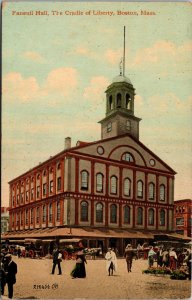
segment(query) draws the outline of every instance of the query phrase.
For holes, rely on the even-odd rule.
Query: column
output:
[[[109,193],[109,166],[110,165],[106,164],[106,197],[108,197]]]
[[[40,201],[42,198],[42,171],[40,171]]]
[[[46,193],[46,197],[49,197],[49,165],[47,168],[47,173],[46,171],[47,175],[47,182]]]
[[[122,198],[122,192],[123,184],[122,179],[123,171],[123,167],[120,167],[120,168],[119,172],[120,170],[119,177],[119,198]]]
[[[76,193],[79,192],[79,158],[75,157],[75,191]]]
[[[108,224],[108,206],[109,208],[108,202],[105,202],[105,225],[107,228]]]
[[[63,158],[61,161],[61,192],[64,192],[64,172],[65,162]]]
[[[93,161],[91,161],[91,194],[94,194],[94,190],[95,176],[95,162]]]
[[[53,195],[57,194],[56,193],[56,164],[54,164],[53,167]]]
[[[75,198],[75,225],[79,225],[79,219],[78,221],[79,217],[78,218],[79,215],[79,202],[77,198]]]
[[[170,185],[169,186],[170,182],[170,178],[168,176],[167,179],[167,188],[166,199],[166,203],[169,204],[170,203],[169,199],[169,195]]]
[[[122,227],[122,203],[120,203],[119,206],[119,227]]]
[[[159,175],[156,175],[156,205],[157,203],[156,212],[156,230],[158,230],[158,225],[159,221],[158,214],[158,209],[159,195]]]
[[[36,173],[34,173],[34,200],[32,201],[36,201]]]
[[[95,225],[94,224],[94,201],[92,198],[91,203],[91,226]]]

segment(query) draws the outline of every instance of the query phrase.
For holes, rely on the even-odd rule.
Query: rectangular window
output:
[[[33,224],[33,217],[34,219],[33,213],[33,209],[31,209],[31,219],[30,223]]]
[[[47,221],[46,220],[46,206],[43,206],[43,222]]]
[[[30,201],[29,200],[29,191],[26,191],[26,202]]]
[[[37,207],[36,212],[36,223],[39,223],[39,207]]]
[[[61,190],[61,177],[58,177],[57,180],[57,189],[58,191]]]
[[[46,194],[47,187],[47,183],[44,183],[43,186],[43,196],[47,195]]]
[[[40,196],[40,186],[37,186],[37,198],[41,197]]]
[[[51,180],[50,183],[50,193],[53,193],[53,180]]]
[[[34,200],[34,188],[32,188],[31,191],[31,200]]]
[[[179,226],[184,226],[184,218],[183,217],[181,218],[176,218],[176,225]]]
[[[17,196],[17,204],[19,204],[19,198],[20,198],[18,194]]]

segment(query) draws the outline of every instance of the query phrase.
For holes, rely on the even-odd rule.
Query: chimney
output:
[[[65,140],[65,148],[64,149],[66,150],[71,148],[71,138],[70,137],[66,137]]]

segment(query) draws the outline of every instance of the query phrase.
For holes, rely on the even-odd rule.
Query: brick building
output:
[[[56,238],[77,237],[83,239],[86,245],[92,247],[100,246],[105,248],[109,245],[116,247],[121,251],[127,242],[137,243],[153,239],[155,234],[173,232],[174,190],[174,170],[165,163],[139,140],[139,123],[141,119],[134,115],[134,102],[135,90],[130,80],[120,73],[106,89],[106,117],[100,121],[101,127],[101,139],[94,142],[84,142],[78,141],[75,147],[71,147],[71,138],[65,138],[65,149],[59,153],[9,182],[10,192],[10,221],[8,238]]]
[[[178,233],[182,235],[187,235],[185,236],[191,237],[192,216],[192,200],[190,199],[181,199],[183,200],[178,200],[174,201],[174,226],[176,233]]]
[[[1,234],[3,234],[8,231],[9,227],[9,212],[8,207],[1,207]]]

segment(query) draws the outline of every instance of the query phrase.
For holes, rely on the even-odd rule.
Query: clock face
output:
[[[104,148],[102,146],[98,146],[97,151],[98,154],[102,155],[104,152]]]
[[[155,166],[155,160],[154,159],[150,159],[149,163],[150,163],[151,166]]]

